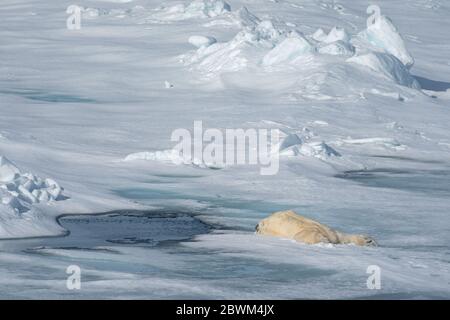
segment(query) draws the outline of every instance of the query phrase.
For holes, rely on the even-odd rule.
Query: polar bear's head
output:
[[[377,242],[372,238],[368,236],[364,235],[348,235],[348,241],[352,243],[361,246],[378,246]]]

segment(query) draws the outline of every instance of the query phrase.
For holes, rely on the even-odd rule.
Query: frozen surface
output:
[[[450,90],[449,4],[438,0],[378,1],[383,17],[379,25],[366,26],[368,3],[343,0],[213,1],[79,0],[83,7],[82,30],[66,30],[66,3],[59,1],[3,0],[0,12],[0,185],[19,179],[15,190],[0,188],[0,237],[17,239],[0,241],[0,285],[3,298],[324,298],[450,298],[449,254]],[[178,128],[192,129],[195,120],[202,120],[205,128],[278,128],[283,132],[279,174],[262,177],[258,166],[238,165],[219,168],[184,157],[175,165],[171,132]],[[381,246],[373,249],[348,246],[307,246],[280,239],[259,237],[252,233],[257,222],[273,211],[291,209],[345,232],[371,234]],[[78,215],[125,209],[166,213],[158,218],[84,217]],[[66,267],[76,263],[83,269],[82,290],[76,292],[65,289]],[[367,266],[379,265],[382,273],[382,290],[367,290]],[[66,238],[18,239],[27,237],[60,235],[72,231]],[[67,217],[56,223],[55,218],[62,214],[77,214],[76,218]],[[23,190],[36,191],[33,199]],[[46,191],[48,202],[39,199]]]

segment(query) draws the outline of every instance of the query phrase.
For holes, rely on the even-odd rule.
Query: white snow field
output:
[[[450,13],[450,2],[442,0],[377,1],[382,15],[376,24],[366,26],[368,2],[344,0],[197,0],[191,1],[101,0],[1,0],[0,9],[0,238],[0,298],[228,298],[351,298],[450,299]],[[192,130],[194,121],[202,121],[205,128],[281,129],[283,140],[280,144],[280,169],[276,175],[260,175],[259,165],[210,166],[196,159],[181,158],[176,166],[171,133],[180,127]],[[304,245],[287,240],[254,235],[257,222],[276,210],[291,209],[344,232],[370,234],[380,246],[367,248],[345,245]],[[66,8],[73,3],[82,6],[81,30],[66,29]],[[77,264],[82,270],[82,290],[66,289],[66,267]],[[372,264],[381,267],[381,289],[368,290],[366,269]],[[112,211],[116,214],[97,217],[85,215]],[[116,210],[133,210],[131,215]]]

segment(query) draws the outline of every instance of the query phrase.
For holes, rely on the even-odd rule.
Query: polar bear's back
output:
[[[337,233],[328,227],[308,218],[301,216],[290,210],[288,211],[283,211],[275,213],[260,222],[257,227],[257,233],[288,238],[307,243],[316,243],[320,242],[331,243],[338,243],[339,241]]]

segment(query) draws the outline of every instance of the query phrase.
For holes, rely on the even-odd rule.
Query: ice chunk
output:
[[[49,178],[47,178],[46,180],[45,178],[45,183],[47,187],[55,187],[60,188],[59,184],[54,180]]]
[[[196,36],[191,36],[188,40],[189,43],[198,48],[203,47],[207,47],[214,43],[218,42],[217,41],[216,39],[212,37],[202,36],[194,35]]]
[[[34,190],[36,186],[35,185],[33,180],[31,179],[25,178],[25,180],[22,184],[22,185],[26,190],[30,191]]]
[[[124,160],[125,161],[145,160],[150,161],[173,162],[177,162],[175,161],[180,160],[180,156],[178,151],[174,150],[170,149],[172,150],[166,150],[150,152],[141,152],[129,154]]]
[[[259,37],[263,39],[276,41],[279,37],[281,33],[280,32],[280,31],[275,28],[273,24],[270,20],[262,20],[257,26],[255,30]]]
[[[303,143],[302,139],[300,138],[298,134],[290,134],[286,136],[280,144],[279,148],[277,149],[280,151],[282,151],[292,146],[299,145]]]
[[[230,5],[224,1],[220,0],[195,0],[189,4],[185,11],[187,14],[191,14],[194,16],[200,13],[208,17],[215,17],[227,12],[231,11]]]
[[[372,50],[376,50],[388,53],[394,56],[404,64],[407,68],[411,68],[414,63],[414,59],[407,50],[403,39],[397,29],[389,18],[385,16],[381,16],[376,22],[363,31],[359,33],[356,42],[360,41],[359,45],[366,45]]]
[[[335,156],[341,156],[338,152],[321,140],[320,142],[311,142],[301,145],[300,149],[300,153],[303,155],[308,156],[312,156],[320,158],[324,157]]]
[[[255,27],[261,22],[260,19],[253,14],[245,7],[241,7],[235,14],[237,20],[239,25],[242,27]]]
[[[21,213],[30,210],[31,204],[42,202],[46,202],[50,200],[61,200],[61,195],[63,190],[55,180],[51,179],[45,179],[45,181],[38,177],[30,173],[26,173],[22,174],[16,166],[4,157],[0,157],[0,203],[8,208],[13,212]]]
[[[282,41],[264,56],[263,61],[263,65],[268,66],[290,61],[298,57],[311,52],[313,49],[312,45],[300,34],[295,32],[288,37]]]
[[[235,35],[230,41],[221,43],[214,43],[208,46],[201,46],[194,52],[192,51],[187,54],[180,57],[182,62],[191,66],[209,77],[226,72],[235,72],[251,66],[256,67],[260,67],[264,56],[286,37],[285,32],[275,27],[273,23],[269,20],[263,20],[253,27],[246,27]],[[299,35],[300,39],[297,41],[307,41],[304,45],[308,45],[308,41]]]
[[[49,198],[52,200],[58,200],[62,192],[62,189],[58,186],[52,186],[54,187],[50,187],[45,190],[51,197]]]
[[[338,41],[321,46],[318,48],[318,52],[322,54],[337,55],[342,55],[349,56],[353,55],[355,51],[353,46],[347,42],[344,42],[340,40]]]
[[[313,139],[314,133],[310,132],[307,128],[304,128],[304,135],[296,133],[286,135],[283,140],[279,145],[277,149],[281,156],[301,156],[314,157],[318,158],[323,159],[333,156],[341,157],[341,155],[335,150],[323,141],[312,141]]]
[[[342,42],[346,43],[350,41],[350,37],[344,28],[336,27],[334,27],[329,33],[322,41],[326,43],[330,43],[338,41],[342,41]]]
[[[205,163],[202,159],[198,159],[194,157],[184,155],[178,150],[172,149],[165,150],[150,152],[144,152],[132,153],[125,157],[124,161],[134,161],[138,160],[153,161],[165,163],[171,163],[177,165],[190,165],[201,168],[213,168],[215,169],[223,167],[221,164],[211,163]]]
[[[81,14],[83,19],[87,19],[96,18],[103,14],[106,14],[106,12],[102,12],[100,9],[88,7],[86,7],[81,9]]]
[[[166,89],[168,89],[173,88],[173,84],[172,84],[168,81],[166,80],[164,83]]]
[[[312,36],[313,39],[317,41],[322,42],[326,39],[327,35],[322,28],[318,28]]]
[[[265,53],[274,47],[275,40],[271,38],[276,34],[269,31],[269,24],[264,24],[260,28],[241,30],[234,38],[227,42],[223,43],[215,43],[207,47],[200,47],[197,51],[190,55],[186,55],[183,59],[187,65],[192,65],[200,71],[210,75],[219,74],[224,72],[237,71],[247,67],[250,62],[256,65],[260,63]]]
[[[22,185],[19,185],[17,190],[18,190],[21,196],[21,198],[27,202],[32,203],[36,203],[37,201],[36,197],[28,190]]]
[[[298,156],[315,157],[321,159],[325,159],[333,156],[340,157],[341,155],[335,150],[323,141],[310,141],[312,142],[303,143],[291,146],[282,150],[280,153],[281,156]]]
[[[0,156],[0,183],[3,183],[12,181],[17,178],[20,174],[20,173],[19,169],[6,158],[7,157]]]
[[[39,202],[46,202],[50,201],[50,197],[48,192],[46,190],[42,190],[44,191],[39,192],[37,197],[38,197]]]
[[[363,65],[379,73],[392,80],[398,84],[412,88],[420,89],[420,85],[417,81],[409,72],[407,68],[403,65],[401,61],[394,56],[387,53],[374,52],[365,54],[352,57],[346,61]]]
[[[192,65],[200,71],[209,74],[214,74],[229,71],[236,71],[244,68],[247,64],[247,59],[243,54],[244,49],[249,46],[249,42],[251,38],[248,33],[242,31],[232,40],[226,43],[215,43],[208,47],[201,47],[194,53],[186,58],[184,62],[188,65]]]
[[[193,0],[189,5],[179,4],[166,8],[161,9],[160,11],[153,15],[156,18],[162,20],[182,20],[194,18],[201,18],[216,17],[224,14],[231,11],[231,8],[229,4],[222,0]]]

